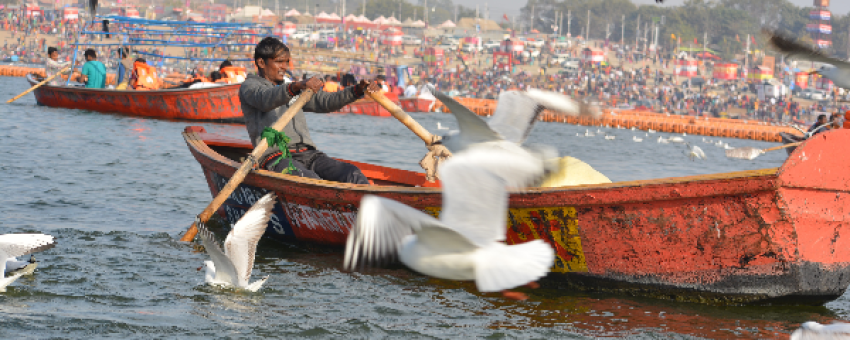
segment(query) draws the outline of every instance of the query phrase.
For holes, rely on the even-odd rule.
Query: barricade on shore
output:
[[[44,68],[20,67],[16,66],[0,65],[0,76],[15,77],[26,77],[27,74],[35,74],[42,77],[45,77],[45,72]],[[107,74],[107,78],[106,83],[115,85],[116,80],[116,74]],[[66,76],[62,76],[63,80],[68,78]]]
[[[795,133],[799,131],[787,126],[777,126],[762,122],[749,120],[729,119],[674,115],[643,111],[629,110],[622,111],[606,111],[599,118],[566,116],[561,118],[550,112],[545,112],[541,115],[540,120],[550,122],[558,122],[576,125],[595,126],[621,127],[625,129],[653,130],[661,132],[720,137],[758,140],[772,142],[782,142],[779,132]],[[479,115],[484,116],[491,116],[496,106],[496,100],[456,97],[457,101]],[[434,107],[435,111],[449,112],[447,108],[438,101]]]

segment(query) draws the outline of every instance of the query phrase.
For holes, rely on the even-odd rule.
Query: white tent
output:
[[[379,17],[373,20],[372,23],[380,25],[386,24],[387,23],[387,19],[383,16],[379,16]]]
[[[331,17],[325,12],[323,11],[317,15],[316,16],[315,18],[318,19],[322,18],[325,19]]]
[[[395,18],[393,17],[391,17],[387,19],[386,24],[388,25],[392,25],[397,26],[401,25],[401,22]]]
[[[451,20],[448,20],[438,26],[440,28],[452,28],[456,27],[456,23],[455,25]]]
[[[295,9],[292,9],[287,12],[286,12],[284,16],[288,17],[295,16],[299,16],[302,14]]]
[[[410,25],[413,27],[423,27],[427,26],[427,24],[420,20],[417,20]]]
[[[263,9],[259,16],[262,17],[274,17],[275,15],[276,14],[268,9]]]

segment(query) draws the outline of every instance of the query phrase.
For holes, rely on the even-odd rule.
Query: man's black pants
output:
[[[289,174],[298,176],[345,183],[362,184],[370,184],[365,175],[356,166],[329,157],[323,152],[316,150],[307,150],[302,152],[292,153],[293,165],[296,169]],[[289,161],[278,156],[267,161],[266,166],[270,171],[281,172],[289,166]],[[280,162],[274,166],[271,165],[280,158]]]

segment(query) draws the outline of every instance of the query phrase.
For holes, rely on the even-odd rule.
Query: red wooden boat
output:
[[[244,121],[238,96],[239,84],[199,89],[174,89],[151,91],[115,90],[45,85],[33,91],[38,104],[45,106],[87,110],[136,116],[169,119],[227,122],[240,122]],[[27,78],[31,86],[40,82],[30,73]]]
[[[550,274],[541,282],[544,286],[616,292],[698,302],[726,304],[763,303],[822,304],[843,295],[850,281],[850,167],[850,160],[837,145],[850,145],[850,131],[840,130],[823,133],[804,142],[779,168],[708,175],[555,188],[529,188],[510,197],[508,243],[518,243],[541,238],[555,247],[557,258]],[[426,182],[424,174],[354,162],[375,185],[356,185],[309,179],[260,170],[249,174],[219,212],[232,224],[266,191],[276,191],[280,200],[266,235],[293,241],[342,246],[355,218],[360,200],[365,193],[388,197],[437,215],[441,206],[441,191],[436,184]],[[187,127],[183,135],[192,154],[200,164],[213,196],[215,196],[251,149],[249,142],[206,133],[202,127]]]

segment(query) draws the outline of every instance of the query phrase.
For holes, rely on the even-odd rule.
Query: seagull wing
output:
[[[344,267],[348,270],[353,270],[362,265],[368,266],[378,263],[382,263],[397,259],[398,255],[398,249],[405,237],[416,234],[422,237],[418,240],[426,242],[440,240],[456,243],[461,246],[473,248],[474,246],[457,233],[432,216],[414,208],[394,200],[366,194],[361,201],[355,226],[350,232],[347,240],[344,258]]]
[[[227,257],[231,260],[236,271],[239,287],[247,287],[254,263],[257,244],[265,232],[269,221],[271,217],[271,211],[276,201],[276,194],[272,192],[267,194],[258,200],[239,220],[233,227],[225,240],[224,246]]]
[[[5,271],[7,259],[22,256],[49,249],[55,247],[55,241],[54,236],[42,234],[6,234],[0,236],[0,278]]]
[[[443,191],[443,210],[441,214],[441,221],[464,236],[475,244],[482,247],[497,241],[504,241],[506,236],[508,197],[508,188],[525,187],[539,180],[544,174],[544,165],[541,159],[534,156],[514,143],[505,142],[495,146],[481,146],[472,148],[456,154],[442,165],[439,170]]]
[[[828,325],[823,325],[812,321],[802,323],[801,327],[793,332],[790,338],[792,340],[808,340],[841,339],[847,339],[850,335],[850,324],[838,322]]]
[[[850,63],[833,57],[828,56],[819,51],[799,43],[777,32],[772,32],[768,30],[764,30],[765,33],[770,36],[770,38],[768,43],[781,52],[785,54],[790,59],[812,61],[826,63],[842,69],[850,69]]]
[[[493,115],[489,122],[490,127],[507,140],[515,143],[522,144],[531,130],[535,121],[544,108],[533,98],[521,92],[515,91],[506,91],[499,95],[498,103]]]
[[[466,139],[473,143],[478,142],[484,142],[504,139],[500,135],[491,128],[486,121],[452,98],[439,91],[433,90],[436,96],[451,112],[457,119],[461,135]]]
[[[201,223],[197,223],[198,233],[206,251],[209,255],[215,266],[215,280],[221,282],[229,282],[235,286],[237,282],[237,273],[232,261],[225,254],[220,245],[215,239],[215,235],[206,228],[205,224]]]

